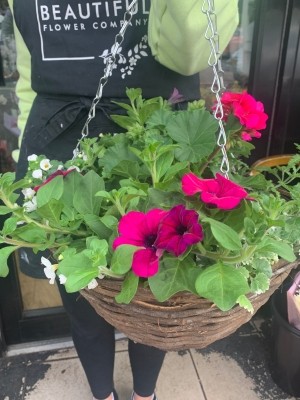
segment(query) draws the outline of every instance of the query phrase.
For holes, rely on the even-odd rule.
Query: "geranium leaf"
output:
[[[228,311],[235,305],[239,296],[243,295],[249,292],[249,286],[245,276],[238,268],[224,264],[220,262],[208,267],[202,272],[201,272],[196,281],[196,290],[199,295],[210,300],[214,303],[223,311]]]
[[[218,242],[226,249],[234,251],[238,251],[241,250],[242,246],[239,236],[236,231],[235,231],[227,225],[215,220],[208,218],[203,219],[210,224],[211,230],[213,235]]]
[[[8,264],[7,266],[8,257],[19,247],[15,246],[5,246],[7,247],[2,247],[0,250],[0,277],[5,277],[8,275],[9,271]]]
[[[131,272],[129,272],[126,276],[122,285],[122,289],[120,293],[115,297],[116,302],[118,303],[129,304],[131,300],[132,300],[136,293],[138,288],[139,278],[138,276]]]
[[[191,258],[187,258],[181,261],[174,258],[165,258],[160,264],[159,273],[148,279],[151,291],[157,300],[163,302],[175,294],[185,290],[196,294],[195,287],[195,281],[199,273],[199,268],[195,264]]]
[[[173,115],[168,121],[166,127],[167,133],[175,142],[179,144],[179,148],[175,152],[179,161],[198,162],[212,153],[216,145],[216,139],[215,135],[218,125],[216,121],[209,112],[202,109],[190,111],[183,111]]]

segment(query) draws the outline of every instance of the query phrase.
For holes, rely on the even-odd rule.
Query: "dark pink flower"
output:
[[[194,173],[190,173],[183,176],[182,181],[182,190],[186,195],[191,196],[199,192],[201,194],[200,198],[204,203],[216,205],[215,206],[220,209],[229,210],[238,206],[242,199],[246,198],[248,195],[245,189],[221,175],[222,174],[217,173],[215,179],[200,179]]]
[[[171,95],[168,100],[168,103],[172,105],[179,103],[184,101],[184,96],[180,94],[177,88],[174,88],[174,89]]]
[[[258,138],[262,135],[258,131],[266,128],[266,123],[268,116],[264,111],[264,107],[262,103],[255,100],[253,96],[252,96],[246,92],[241,93],[237,93],[225,92],[222,96],[221,100],[223,105],[224,111],[224,119],[226,120],[231,113],[238,118],[241,124],[245,128],[241,135],[242,139],[248,141],[252,140],[253,137]]]
[[[190,246],[203,240],[203,233],[202,226],[198,223],[199,216],[195,210],[187,210],[183,205],[179,205],[172,208],[162,220],[155,246],[160,249],[166,250],[172,253],[177,257],[184,253]]]
[[[113,243],[113,247],[114,249],[121,245],[127,244],[142,247],[134,253],[132,267],[133,272],[138,276],[147,278],[154,275],[158,272],[159,264],[159,258],[162,252],[157,250],[155,243],[157,237],[160,224],[167,212],[160,209],[153,209],[148,212],[144,213],[137,211],[132,211],[122,217],[119,223],[118,229],[120,236],[115,239]]]
[[[75,168],[70,169],[65,171],[61,170],[58,170],[53,173],[41,184],[34,187],[33,190],[36,192],[43,186],[50,182],[51,181],[57,176],[61,176],[65,177],[66,176],[71,172],[75,170]]]

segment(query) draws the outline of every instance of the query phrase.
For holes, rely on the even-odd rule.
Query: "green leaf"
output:
[[[6,215],[12,212],[12,210],[8,207],[4,206],[0,206],[0,215]]]
[[[103,222],[102,218],[101,218],[96,215],[92,214],[88,214],[84,215],[84,220],[88,227],[95,233],[96,233],[99,238],[104,239],[108,239],[111,235],[112,233],[112,229],[107,227]]]
[[[111,172],[119,163],[129,161],[137,162],[138,160],[135,154],[129,150],[127,141],[123,140],[124,141],[118,143],[106,150],[105,155],[100,159],[99,160],[99,165],[103,167],[106,173],[111,173]]]
[[[162,302],[168,299],[175,294],[182,291],[187,291],[195,293],[195,283],[196,279],[199,274],[199,269],[192,260],[188,258],[181,260],[174,258],[165,258],[160,264],[159,273],[148,279],[151,291],[157,300]]]
[[[37,209],[37,214],[39,215],[43,218],[49,221],[50,225],[53,226],[60,226],[60,218],[64,205],[61,200],[52,199],[47,203],[45,204],[41,207]]]
[[[263,293],[269,289],[270,284],[270,280],[266,275],[262,273],[258,273],[255,277],[251,279],[251,283],[250,285],[251,291],[257,294],[259,294]]]
[[[126,161],[122,161],[117,164],[111,171],[114,175],[117,175],[122,177],[129,178],[127,177],[134,179],[134,180],[138,178],[140,169],[139,165],[137,161],[132,161],[128,160]]]
[[[91,260],[88,256],[86,250],[80,253],[75,253],[74,249],[67,250],[68,253],[62,252],[63,260],[59,264],[57,275],[62,274],[68,278],[65,284],[66,291],[69,293],[76,292],[82,289],[88,285],[92,280],[98,276],[99,272],[98,266],[94,265]]]
[[[169,179],[173,179],[174,177],[174,176],[183,171],[188,167],[188,163],[187,161],[185,162],[178,162],[174,165],[171,166],[166,173],[164,177],[164,181],[166,181]]]
[[[64,204],[69,206],[73,206],[73,201],[74,195],[77,189],[78,188],[83,177],[80,173],[75,170],[74,170],[64,177],[64,181],[63,192],[61,199],[61,200]]]
[[[17,228],[14,232],[14,237],[17,237],[28,243],[42,243],[46,240],[47,236],[45,230],[39,227],[32,223],[24,225],[23,225]]]
[[[269,278],[271,278],[272,274],[273,274],[272,267],[270,263],[267,259],[263,258],[258,258],[260,259],[254,259],[252,263],[252,268],[255,269],[256,273],[262,273],[268,277]]]
[[[79,183],[77,189],[74,194],[73,204],[76,210],[83,215],[88,214],[93,214],[98,215],[100,212],[102,200],[100,197],[95,197],[96,193],[104,189],[104,184],[103,180],[97,173],[92,170],[90,170],[83,178]]]
[[[204,110],[194,110],[192,111],[183,111],[174,115],[168,120],[166,128],[168,134],[175,142],[179,144],[179,149],[175,152],[177,157],[180,161],[199,162],[212,153],[216,145],[216,139],[215,135],[218,128],[217,122],[209,112]]]
[[[15,180],[15,173],[11,172],[7,172],[3,174],[0,174],[0,187],[6,188],[10,188],[13,184]]]
[[[154,207],[158,207],[167,208],[172,207],[183,202],[181,194],[176,192],[168,192],[164,190],[160,190],[151,188],[148,191],[148,208]]]
[[[17,222],[19,222],[19,218],[17,217],[10,217],[5,220],[2,230],[2,233],[4,236],[8,236],[12,234],[16,230],[17,226]]]
[[[254,309],[252,304],[248,298],[244,295],[242,295],[238,297],[237,302],[240,306],[241,307],[245,309],[252,314],[254,313]]]
[[[37,193],[37,202],[38,208],[39,208],[46,204],[51,200],[54,199],[59,200],[61,197],[63,193],[63,176],[59,175],[61,176],[56,176],[56,177],[46,184],[40,187]]]
[[[292,247],[288,244],[284,242],[268,237],[267,237],[263,239],[263,241],[257,246],[257,250],[261,252],[270,252],[274,253],[278,255],[282,258],[290,262],[292,262],[296,260],[296,256],[295,255]]]
[[[115,273],[121,275],[126,273],[131,269],[132,265],[133,256],[136,251],[140,249],[139,247],[130,245],[119,245],[114,251],[111,262],[111,270]]]
[[[158,183],[161,179],[167,172],[170,168],[174,160],[174,151],[170,151],[170,152],[165,153],[158,158],[156,162],[156,176]]]
[[[139,282],[139,277],[134,274],[135,273],[129,272],[126,276],[126,277],[122,285],[122,289],[120,293],[115,297],[116,302],[118,303],[129,304],[134,297],[137,291]]]
[[[206,268],[198,277],[195,284],[197,292],[199,295],[210,300],[214,303],[223,311],[228,311],[235,305],[239,297],[249,292],[249,287],[244,274],[237,268],[219,262],[219,263],[213,265]]]
[[[5,277],[8,275],[9,271],[8,265],[7,264],[9,256],[19,247],[16,246],[8,246],[0,248],[0,277]]]
[[[238,251],[242,249],[242,245],[239,236],[236,231],[235,231],[227,225],[215,220],[209,218],[205,218],[204,221],[209,223],[212,231],[212,233],[215,238],[225,249],[234,251]]]

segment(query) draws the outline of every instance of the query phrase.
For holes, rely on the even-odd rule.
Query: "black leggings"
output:
[[[63,303],[71,322],[72,335],[75,347],[91,388],[94,397],[98,399],[104,399],[110,395],[114,388],[113,376],[115,349],[115,332],[113,327],[97,314],[90,304],[78,293],[67,294],[63,285],[58,284]],[[156,348],[136,343],[129,340],[128,350],[133,377],[133,388],[134,392],[143,397],[151,396],[154,392],[158,376],[165,356],[165,352]]]

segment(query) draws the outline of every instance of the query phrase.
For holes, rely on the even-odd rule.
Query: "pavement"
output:
[[[248,323],[239,328],[234,334],[215,343],[202,350],[192,350],[168,353],[165,360],[157,385],[157,396],[159,400],[293,400],[297,399],[282,391],[271,378],[271,356],[270,346],[271,326],[270,319],[259,313]],[[20,349],[10,349],[7,355],[0,359],[0,400],[93,400],[84,374],[71,340],[67,339],[58,346],[51,344],[46,351],[43,346],[39,348],[29,348],[23,355]],[[120,400],[129,400],[132,387],[132,382],[127,350],[127,340],[123,337],[117,341],[115,376],[116,388],[119,394]]]

